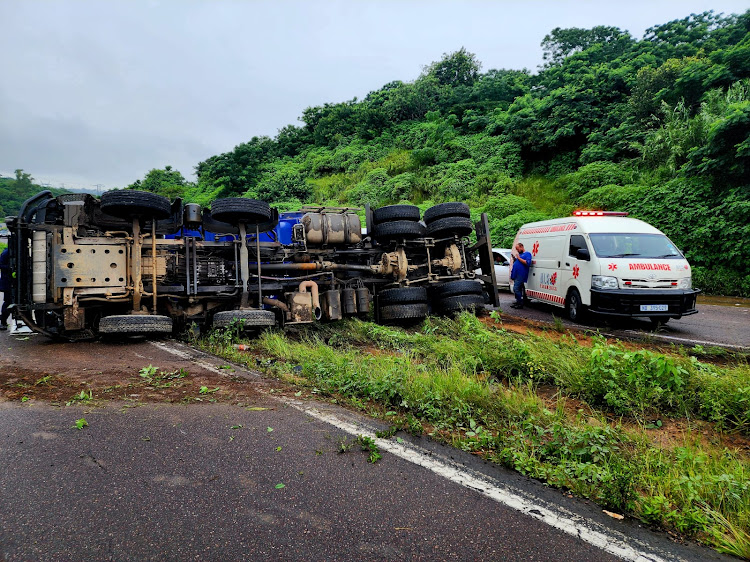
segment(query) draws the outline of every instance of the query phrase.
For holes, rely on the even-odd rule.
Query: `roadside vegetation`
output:
[[[269,331],[252,340],[241,339],[237,330],[215,331],[197,342],[203,349],[297,385],[309,394],[322,396],[389,421],[392,427],[386,438],[400,430],[427,434],[505,466],[670,531],[702,540],[725,552],[750,558],[750,461],[747,444],[750,433],[750,368],[745,357],[722,356],[719,364],[700,359],[707,351],[699,348],[661,353],[578,333],[519,334],[504,329],[501,318],[480,319],[466,313],[454,320],[431,318],[410,330],[354,320],[288,332]],[[233,345],[241,340],[249,351],[237,351]]]

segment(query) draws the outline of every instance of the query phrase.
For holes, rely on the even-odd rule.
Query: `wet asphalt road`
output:
[[[237,369],[233,376],[244,376],[259,389],[256,397],[246,406],[207,404],[130,404],[118,401],[103,402],[99,407],[54,407],[39,401],[0,403],[0,560],[489,560],[613,560],[614,556],[546,524],[539,518],[512,509],[469,487],[463,486],[386,451],[378,464],[369,463],[365,454],[355,446],[340,454],[342,439],[351,444],[354,436],[315,418],[280,397],[255,373]],[[430,440],[402,436],[427,449],[429,458],[445,458],[520,491],[536,501],[554,504],[586,525],[597,525],[665,559],[706,560],[720,558],[708,549],[671,543],[665,536],[644,530],[636,522],[610,519],[594,506]],[[160,347],[143,341],[126,346],[113,344],[50,344],[36,335],[20,342],[2,334],[0,344],[13,353],[5,362],[16,368],[43,368],[39,356],[67,353],[91,357],[98,370],[121,369],[122,355],[133,356],[167,369],[216,367],[222,363],[170,341]],[[316,407],[350,418],[364,427],[373,422],[331,405],[313,403]],[[84,416],[90,425],[82,430],[73,429],[74,420]],[[169,349],[182,349],[180,357],[169,353]],[[109,355],[111,367],[100,359]]]
[[[513,295],[506,291],[500,291],[500,308],[505,315],[545,322],[553,322],[553,315],[562,319],[565,325],[572,328],[597,330],[623,339],[646,339],[684,345],[720,346],[750,351],[750,308],[710,305],[698,303],[698,313],[675,320],[671,319],[669,323],[654,330],[649,321],[638,319],[620,319],[596,317],[589,315],[582,324],[574,324],[567,320],[564,309],[543,303],[534,301],[521,310],[510,308],[515,300]]]

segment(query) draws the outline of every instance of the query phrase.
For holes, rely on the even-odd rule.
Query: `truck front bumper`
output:
[[[697,313],[696,304],[696,297],[701,291],[697,289],[629,289],[605,290],[591,288],[591,304],[588,310],[593,313],[615,316],[640,317],[663,317],[676,318]],[[642,305],[667,305],[667,311],[642,311]]]

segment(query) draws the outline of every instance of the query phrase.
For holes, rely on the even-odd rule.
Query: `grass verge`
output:
[[[197,343],[206,350],[351,405],[370,414],[390,419],[394,430],[425,431],[456,446],[655,525],[707,543],[724,552],[750,558],[750,464],[747,455],[703,434],[707,430],[747,435],[750,428],[750,369],[745,358],[726,359],[720,367],[702,361],[682,350],[666,354],[614,344],[597,337],[586,341],[571,334],[519,335],[465,313],[454,320],[430,318],[412,331],[353,320],[285,333],[270,331],[249,342],[251,352],[235,352],[236,331],[214,332]],[[666,442],[653,435],[671,419],[681,420],[687,429]]]

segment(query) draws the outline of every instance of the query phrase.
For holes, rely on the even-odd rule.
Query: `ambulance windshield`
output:
[[[684,259],[683,255],[667,237],[661,234],[603,233],[590,234],[590,239],[597,256],[601,258],[620,258],[633,257],[657,259]]]

